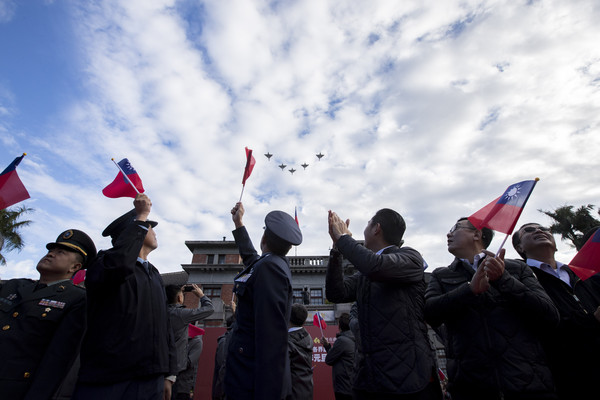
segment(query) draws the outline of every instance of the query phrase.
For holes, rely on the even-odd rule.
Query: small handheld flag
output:
[[[600,229],[598,229],[587,241],[568,265],[571,269],[580,279],[585,280],[594,275],[600,272]]]
[[[27,153],[23,153],[20,157],[16,157],[13,161],[0,175],[0,210],[4,209],[23,200],[30,198],[30,196],[20,179],[17,173],[16,168]]]
[[[522,181],[509,186],[502,195],[472,215],[467,218],[476,229],[480,229],[485,227],[507,234],[497,254],[499,253],[508,237],[513,231],[526,203],[530,196],[539,178],[535,178],[535,180]]]
[[[191,324],[188,324],[188,338],[193,338],[200,335],[204,335],[205,334],[205,330],[204,329]]]
[[[313,317],[313,326],[318,326],[320,329],[322,338],[324,336],[323,331],[327,326],[327,325],[323,317],[319,312],[315,312],[314,316]]]
[[[243,186],[242,189],[240,196],[240,200],[239,201],[241,202],[245,186],[246,180],[248,179],[252,172],[256,162],[255,158],[252,155],[252,150],[245,147],[246,157],[247,158],[242,181]]]
[[[115,163],[114,158],[112,160],[118,168],[120,172],[117,175],[113,182],[106,186],[101,192],[107,197],[112,198],[128,197],[135,198],[137,194],[145,192],[144,190],[141,179],[127,158],[122,159],[119,163]]]

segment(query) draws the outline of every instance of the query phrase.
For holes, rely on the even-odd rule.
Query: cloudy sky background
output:
[[[130,158],[154,204],[152,218],[158,221],[159,248],[149,257],[162,272],[176,271],[192,259],[185,240],[232,240],[230,210],[239,198],[245,158],[244,146],[254,149],[257,164],[245,188],[246,224],[258,245],[265,214],[274,208],[297,214],[305,237],[297,255],[325,255],[331,243],[326,230],[328,208],[351,220],[350,228],[360,240],[365,224],[378,208],[391,207],[407,219],[406,245],[419,249],[431,267],[446,266],[453,258],[446,250],[446,233],[458,217],[470,215],[500,195],[512,183],[537,177],[541,178],[519,222],[551,222],[538,209],[550,210],[563,205],[600,204],[599,166],[600,46],[600,3],[594,0],[556,1],[300,1],[85,1],[0,0],[0,170],[23,152],[29,153],[17,170],[32,197],[23,204],[36,210],[27,217],[35,222],[21,231],[27,244],[21,252],[6,253],[8,265],[0,268],[0,278],[38,277],[34,267],[45,252],[44,245],[67,228],[88,231],[100,249],[111,245],[100,233],[110,221],[131,208],[133,199],[106,199],[100,192],[118,173],[111,159]],[[560,261],[569,262],[575,251],[557,238]],[[490,248],[496,251],[504,235],[498,234]],[[517,257],[510,244],[507,257]],[[269,162],[262,153],[275,154]],[[314,154],[326,154],[320,162]],[[276,167],[287,163],[286,172]]]

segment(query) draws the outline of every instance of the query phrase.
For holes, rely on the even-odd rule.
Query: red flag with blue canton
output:
[[[581,279],[584,280],[600,272],[600,229],[598,229],[588,240],[575,256],[569,264],[570,269]]]
[[[297,210],[295,206],[295,221],[299,227],[299,222],[297,214]]]
[[[317,312],[314,314],[313,321],[313,325],[318,327],[319,326],[323,329],[324,329],[328,326],[327,325],[325,321],[319,312]]]
[[[539,179],[523,181],[510,185],[502,195],[469,217],[467,218],[477,230],[483,227],[487,227],[493,230],[509,234],[511,234],[534,187]]]
[[[136,198],[137,193],[127,179],[128,178],[141,194],[144,190],[141,179],[134,168],[132,166],[127,158],[125,158],[117,163],[123,172],[120,171],[114,181],[105,187],[102,192],[106,197],[113,198],[127,197]],[[127,176],[127,178],[123,175],[124,171]]]
[[[256,162],[254,157],[252,155],[252,150],[245,147],[246,154],[247,160],[245,168],[242,183],[244,186],[246,181],[247,180],[252,172],[253,169]]]
[[[0,175],[0,210],[11,206],[12,205],[29,198],[30,196],[20,179],[17,173],[16,168],[22,160],[26,154],[24,153],[21,157],[16,157],[13,161]]]

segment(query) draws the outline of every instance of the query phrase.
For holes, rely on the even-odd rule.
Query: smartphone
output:
[[[194,290],[194,287],[190,285],[186,285],[183,287],[183,291],[186,292],[190,292]]]

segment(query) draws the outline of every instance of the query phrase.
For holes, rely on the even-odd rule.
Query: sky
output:
[[[21,231],[26,244],[22,251],[6,253],[7,266],[0,266],[0,278],[37,277],[36,264],[46,251],[44,247],[66,229],[80,229],[90,234],[99,250],[110,248],[110,240],[100,234],[113,219],[133,208],[131,198],[108,199],[100,192],[118,173],[111,159],[128,158],[142,179],[153,206],[150,218],[156,220],[159,248],[148,257],[163,272],[179,271],[192,260],[185,240],[233,240],[230,210],[239,199],[247,145],[254,153],[257,163],[244,191],[245,223],[258,248],[266,213],[275,209],[297,214],[305,240],[295,251],[298,256],[326,255],[332,244],[326,228],[328,209],[349,220],[354,237],[361,240],[366,223],[380,207],[396,209],[406,220],[405,245],[419,250],[432,269],[449,264],[454,257],[447,252],[446,233],[458,218],[473,214],[518,181],[540,178],[518,223],[551,223],[541,211],[567,205],[599,204],[600,92],[600,3],[594,0],[462,1],[347,1],[311,0],[283,1],[235,0],[204,1],[133,0],[124,1],[0,0],[0,170],[25,151],[17,172],[32,197],[21,204],[35,210],[26,217],[34,222]],[[576,252],[557,236],[557,259],[568,263]],[[497,234],[489,249],[497,251],[506,235]],[[518,257],[508,239],[507,257]]]

